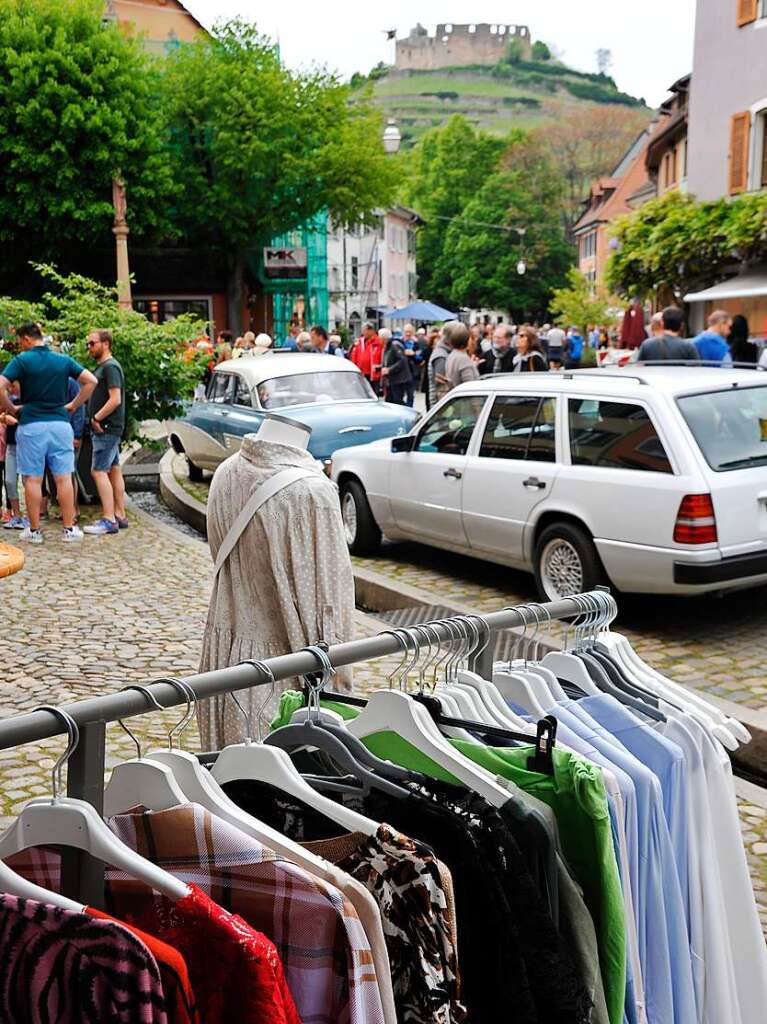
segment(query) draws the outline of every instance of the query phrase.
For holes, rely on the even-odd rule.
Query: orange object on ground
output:
[[[23,551],[13,546],[0,542],[0,578],[11,575],[22,569],[25,561],[25,556]]]

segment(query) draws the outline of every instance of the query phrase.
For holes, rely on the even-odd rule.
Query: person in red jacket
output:
[[[383,343],[377,333],[373,323],[367,322],[363,325],[361,337],[354,343],[350,352],[350,358],[369,381],[376,393],[380,393],[383,347]]]

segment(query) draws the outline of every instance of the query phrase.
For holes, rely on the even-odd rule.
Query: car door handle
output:
[[[529,489],[536,489],[540,490],[545,489],[546,485],[545,481],[541,481],[536,477],[531,477],[523,482],[523,486]]]
[[[443,471],[443,476],[447,478],[453,478],[457,480],[462,479],[462,472],[452,468]]]
[[[220,411],[220,415],[226,417],[230,416],[230,411],[228,410],[223,409],[221,410]]]

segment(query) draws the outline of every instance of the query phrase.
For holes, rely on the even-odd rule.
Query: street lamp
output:
[[[524,276],[526,272],[526,264],[524,259],[520,259],[517,264],[516,269],[519,276]]]
[[[384,149],[388,156],[395,154],[399,151],[402,137],[394,119],[390,118],[385,129],[382,136]]]

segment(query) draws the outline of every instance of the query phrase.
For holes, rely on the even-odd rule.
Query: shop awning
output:
[[[767,295],[767,271],[757,273],[741,274],[702,291],[689,293],[684,296],[684,302],[695,302],[716,301]]]

